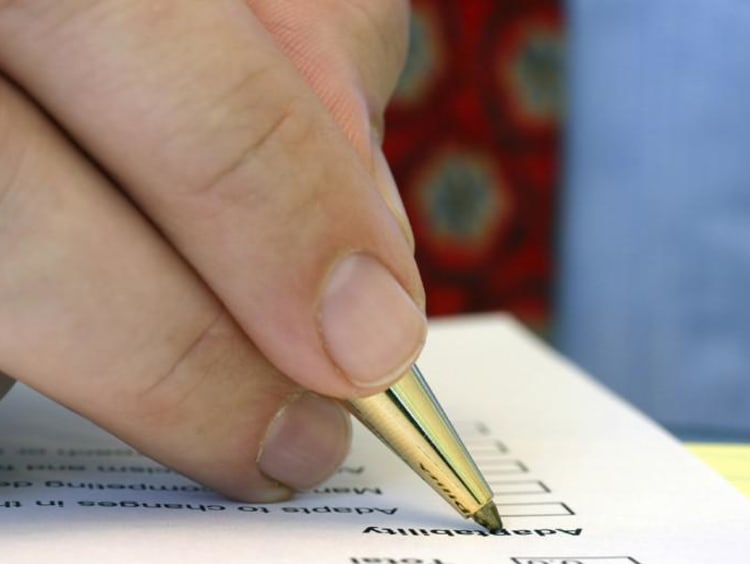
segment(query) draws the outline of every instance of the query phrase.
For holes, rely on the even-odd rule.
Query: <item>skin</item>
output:
[[[275,501],[322,481],[336,469],[348,450],[349,420],[336,400],[384,390],[416,358],[424,338],[423,296],[408,223],[380,147],[383,112],[405,57],[408,3],[398,0],[246,0],[0,0],[0,370],[81,414],[161,462],[229,496],[246,501]]]

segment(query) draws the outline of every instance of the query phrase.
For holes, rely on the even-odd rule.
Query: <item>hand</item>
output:
[[[383,108],[394,86],[405,53],[407,5],[401,0],[332,0],[312,2],[285,0],[0,0],[0,369],[106,428],[150,456],[230,496],[247,501],[274,501],[321,481],[336,469],[348,449],[348,418],[338,403],[321,396],[344,398],[379,391],[391,384],[418,353],[424,338],[423,292],[413,257],[408,224],[378,144]]]

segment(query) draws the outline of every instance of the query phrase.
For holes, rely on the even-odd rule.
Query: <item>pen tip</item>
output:
[[[473,520],[480,525],[492,532],[502,529],[502,522],[496,506],[494,502],[490,501],[475,513],[472,516]]]

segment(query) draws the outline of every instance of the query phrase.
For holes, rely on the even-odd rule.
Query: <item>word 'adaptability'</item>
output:
[[[423,528],[394,528],[374,526],[368,526],[361,533],[366,534],[390,535],[411,536],[446,536],[450,537],[461,536],[503,537],[516,536],[527,536],[534,535],[540,537],[546,537],[554,535],[580,536],[583,532],[583,528],[569,529],[558,528],[554,529],[549,528],[545,529],[501,529],[494,531],[490,531],[483,529],[458,529],[436,528],[427,529]]]

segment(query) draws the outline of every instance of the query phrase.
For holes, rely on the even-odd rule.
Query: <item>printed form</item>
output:
[[[662,430],[540,344],[505,316],[489,316],[434,323],[420,366],[491,485],[506,527],[492,535],[462,518],[376,439],[356,425],[352,453],[342,468],[328,482],[285,503],[266,505],[231,502],[146,458],[85,421],[18,385],[0,405],[0,561],[12,563],[148,562],[203,563],[226,562],[380,564],[585,564],[746,563],[750,561],[750,502]]]

